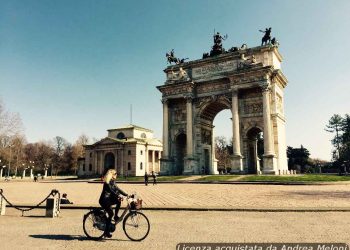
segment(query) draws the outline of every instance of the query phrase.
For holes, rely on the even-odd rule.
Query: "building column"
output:
[[[168,140],[169,136],[169,114],[168,105],[168,101],[167,99],[163,99],[162,101],[163,105],[163,157],[164,159],[168,159],[169,155],[169,144]]]
[[[240,134],[239,127],[240,125],[239,120],[238,91],[237,89],[233,89],[232,94],[232,111],[231,109],[232,115],[232,141],[233,147],[232,166],[231,173],[238,173],[243,172],[243,167],[241,151],[240,144]]]
[[[152,171],[155,171],[155,150],[152,150]]]
[[[193,149],[193,101],[192,96],[187,96],[186,99],[186,150],[187,150],[185,159],[184,170],[183,174],[188,174],[188,175],[196,173],[199,174],[200,172],[199,166],[194,158]]]
[[[193,126],[192,111],[193,113],[192,106],[192,99],[193,98],[189,97],[187,98],[186,99],[186,138],[187,156],[188,158],[192,158],[193,156]]]
[[[104,162],[103,155],[103,151],[101,151],[99,152],[100,158],[99,156],[100,160],[100,174],[104,174]]]
[[[124,149],[122,149],[118,152],[120,152],[120,156],[121,168],[121,174],[123,177],[125,172],[124,169]]]
[[[145,172],[148,173],[149,173],[149,152],[147,147],[146,146],[145,155],[146,153],[145,158]]]
[[[266,173],[271,174],[275,174],[276,172],[276,162],[274,150],[274,140],[272,130],[271,118],[270,105],[270,86],[268,82],[267,82],[260,85],[262,89],[263,109],[264,131],[263,130],[264,136],[264,167],[263,172]]]

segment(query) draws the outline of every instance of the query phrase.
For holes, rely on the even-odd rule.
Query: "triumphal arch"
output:
[[[286,174],[288,170],[286,154],[284,106],[284,90],[287,84],[287,80],[281,70],[282,57],[278,50],[278,43],[269,41],[260,46],[249,48],[244,44],[240,47],[233,47],[227,51],[223,49],[222,44],[223,37],[218,33],[214,35],[214,45],[209,53],[204,53],[202,59],[186,62],[174,57],[174,51],[167,55],[169,61],[173,60],[176,64],[167,67],[164,71],[166,75],[166,80],[164,84],[157,87],[162,94],[163,112],[163,153],[161,161],[161,174],[217,174],[213,129],[213,120],[220,111],[228,108],[232,113],[232,120],[227,122],[232,131],[232,139],[231,172],[238,173]],[[258,153],[259,139],[261,143],[262,153]]]

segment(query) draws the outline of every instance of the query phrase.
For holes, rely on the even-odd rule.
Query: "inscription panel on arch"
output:
[[[227,62],[214,63],[203,66],[202,67],[194,68],[192,72],[192,78],[195,79],[205,78],[210,76],[213,75],[217,75],[220,73],[228,72],[236,69],[237,67],[237,62],[235,61],[225,61]]]

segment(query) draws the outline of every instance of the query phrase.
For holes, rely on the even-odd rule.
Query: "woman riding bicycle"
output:
[[[101,195],[99,199],[99,203],[106,211],[108,213],[107,228],[110,228],[111,223],[113,215],[116,222],[118,222],[119,217],[118,216],[118,212],[120,208],[121,202],[119,198],[119,195],[127,196],[129,195],[119,188],[117,186],[115,182],[117,175],[116,170],[112,169],[109,169],[105,175],[104,178],[104,182],[103,189]],[[105,234],[106,237],[112,237],[111,233],[107,230]],[[113,211],[111,207],[111,206],[115,204],[116,204],[115,213],[113,214]]]

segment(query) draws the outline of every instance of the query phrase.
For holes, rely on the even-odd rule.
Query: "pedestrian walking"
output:
[[[157,183],[157,177],[155,172],[153,171],[152,170],[153,184],[154,185],[158,184]]]
[[[145,172],[144,179],[145,185],[148,186],[148,177],[149,179],[147,172]]]

